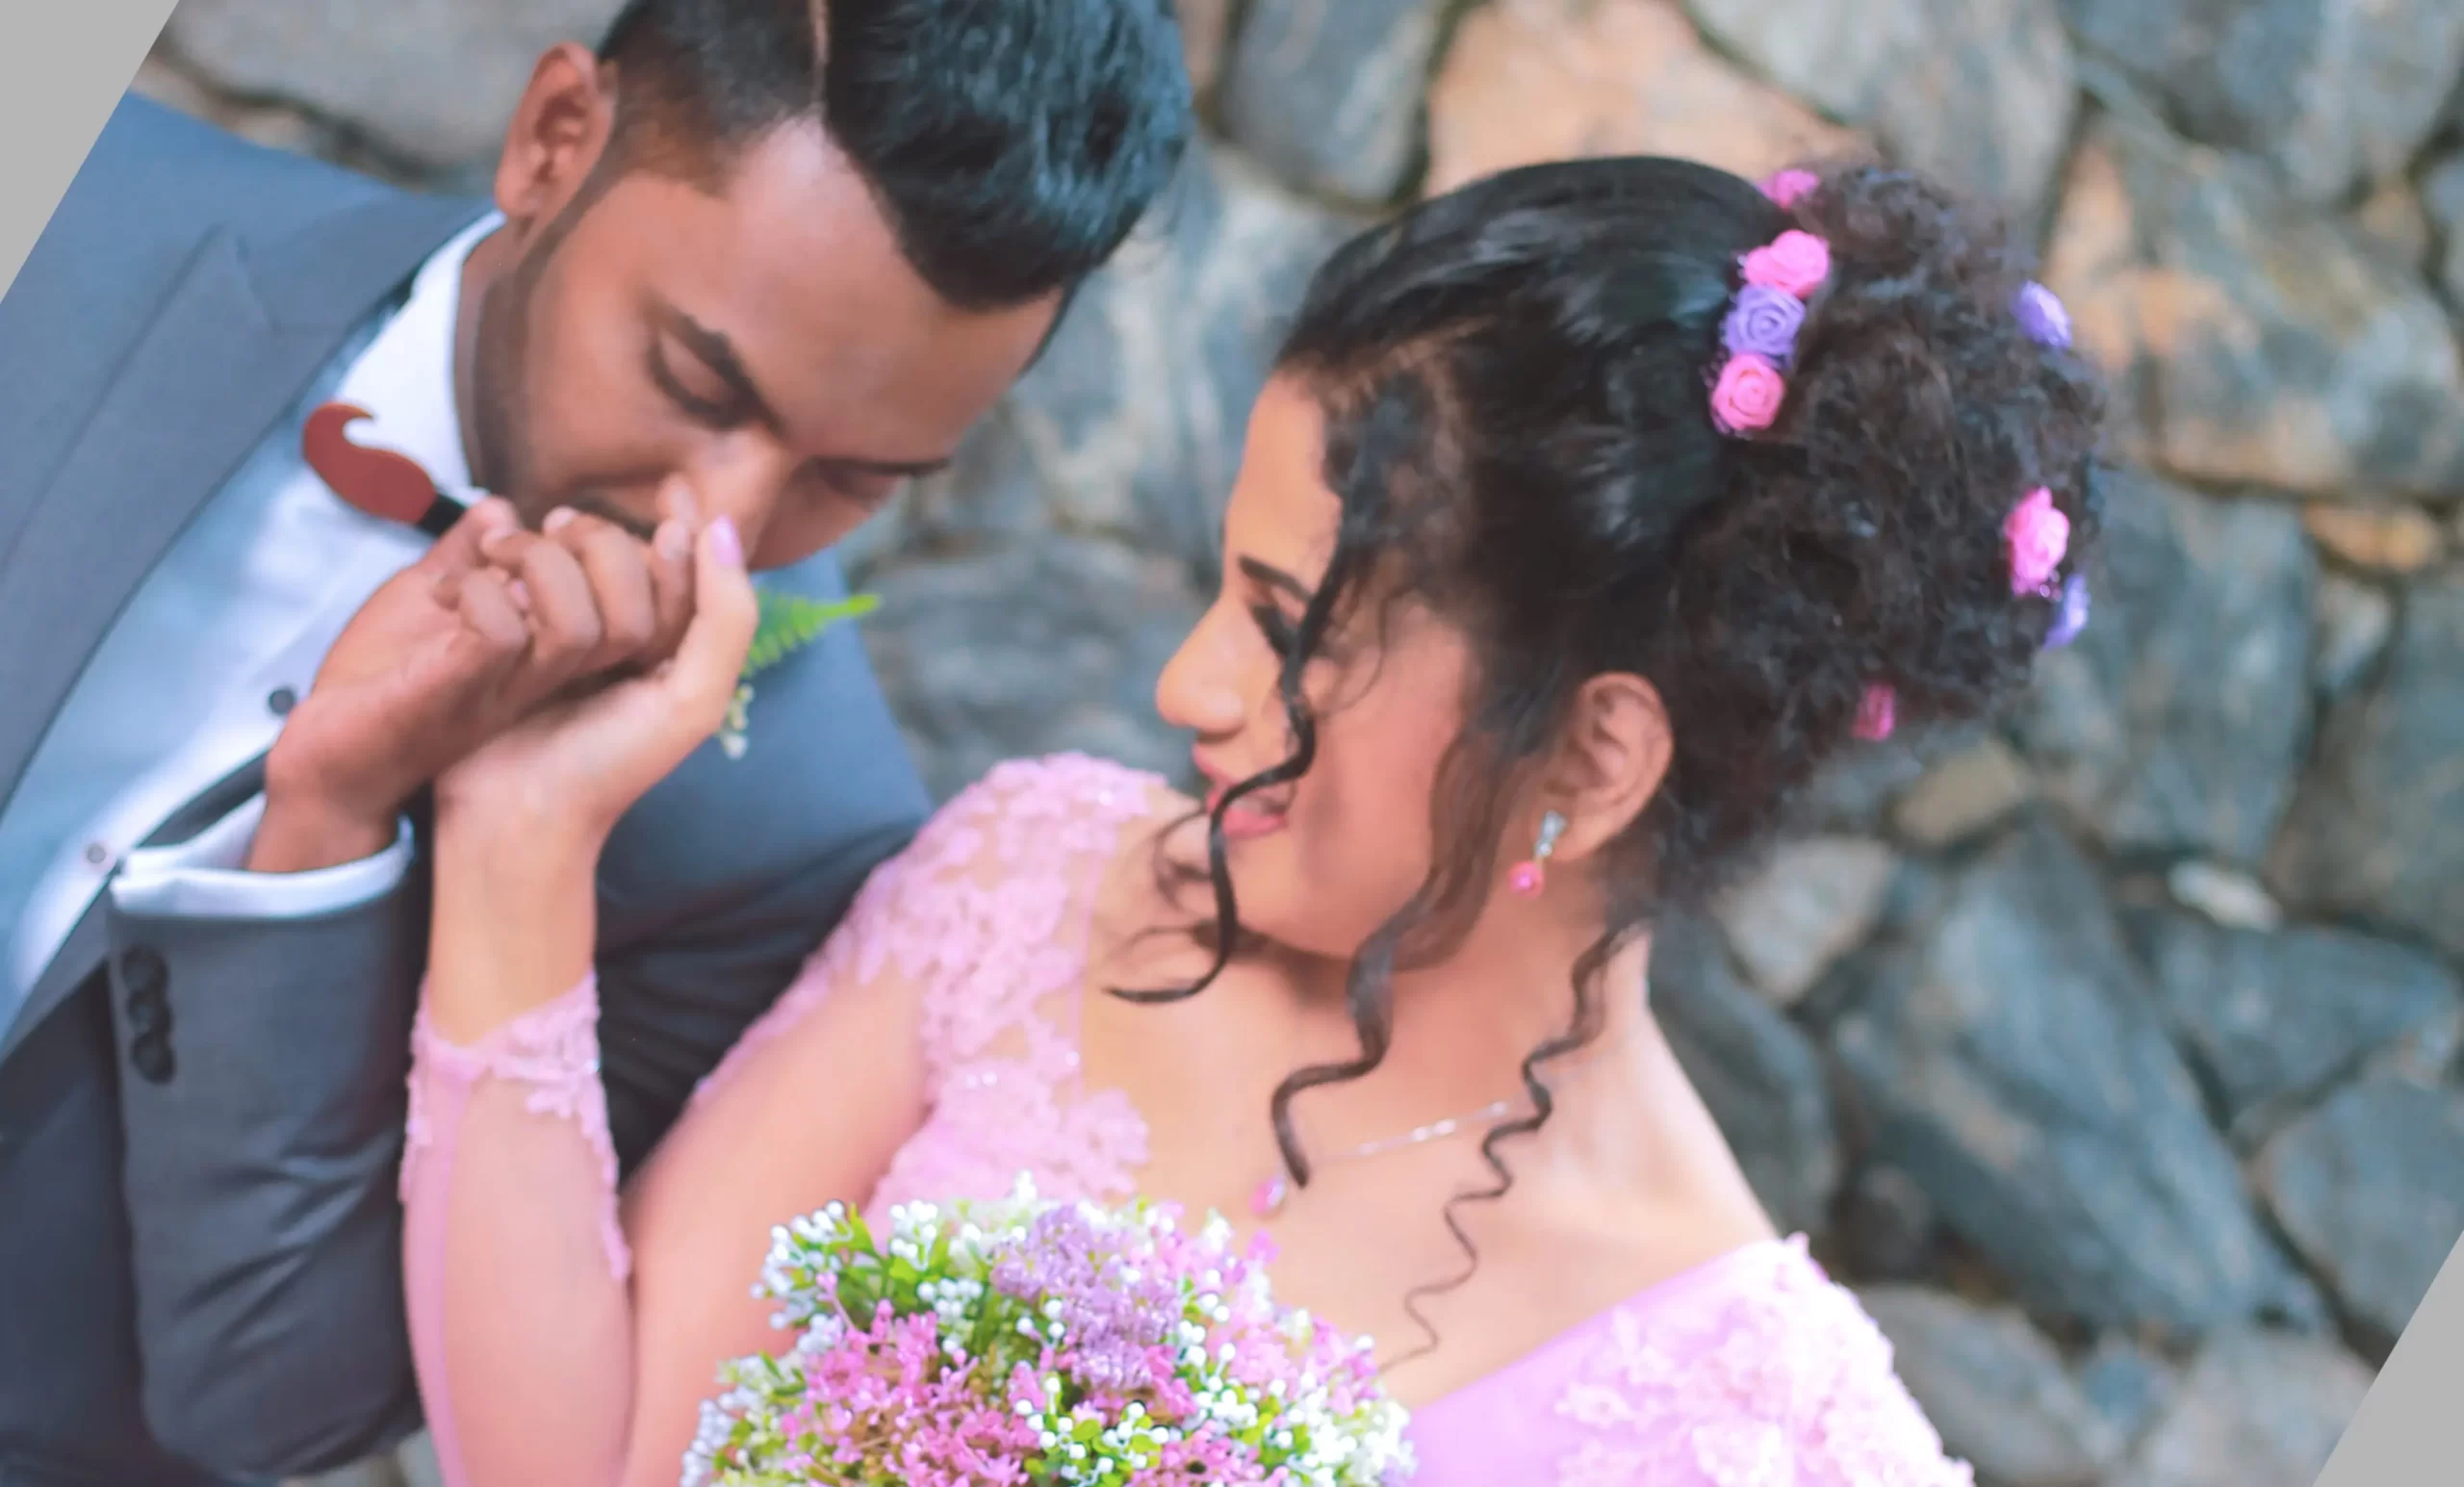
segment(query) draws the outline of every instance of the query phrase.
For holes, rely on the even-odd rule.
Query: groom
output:
[[[542,57],[509,128],[492,204],[406,194],[311,162],[256,149],[133,98],[119,107],[0,310],[0,1487],[188,1487],[320,1471],[390,1446],[419,1423],[400,1314],[397,1198],[409,1025],[425,943],[422,786],[555,682],[657,657],[639,539],[683,482],[706,517],[729,515],[772,585],[827,599],[843,591],[826,550],[913,474],[933,469],[1039,351],[1071,288],[1111,255],[1170,174],[1191,123],[1169,0],[630,0],[598,53],[563,46]],[[706,749],[625,819],[601,871],[602,1049],[616,1141],[629,1169],[928,808],[855,638],[837,629],[764,676],[741,758]],[[300,460],[306,413],[337,399],[370,410],[353,440],[411,454],[453,500],[499,492],[438,541],[346,506]],[[439,599],[491,520],[539,526],[563,505],[527,593],[557,615],[561,654],[476,654]]]

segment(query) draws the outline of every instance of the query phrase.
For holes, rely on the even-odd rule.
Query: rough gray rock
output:
[[[900,549],[962,550],[986,540],[1051,529],[1104,533],[1212,573],[1221,511],[1237,472],[1251,404],[1267,377],[1278,340],[1309,274],[1355,224],[1295,197],[1230,152],[1199,145],[1185,171],[1116,261],[1090,280],[1042,359],[968,441],[955,469],[916,489],[895,529],[872,540]]]
[[[2032,218],[2046,197],[2067,144],[2076,103],[2071,51],[2056,0],[1881,0],[1851,6],[1817,0],[1685,0],[1686,9],[1713,40],[1831,116],[1870,131],[1893,158]]]
[[[2094,1487],[2125,1445],[2114,1425],[2090,1400],[2068,1371],[2058,1349],[2015,1309],[1981,1307],[1944,1293],[1914,1287],[1888,1286],[1862,1290],[1861,1300],[1892,1344],[1895,1370],[1941,1435],[1947,1450],[1972,1465],[1980,1478],[2007,1487]]]
[[[2464,986],[2438,961],[2394,944],[2335,929],[2303,926],[2274,936],[2223,928],[2190,913],[2143,910],[2123,915],[2132,938],[2150,969],[2156,995],[2172,1029],[2206,1082],[2219,1115],[2238,1140],[2248,1142],[2280,1120],[2293,1103],[2309,1100],[2370,1055],[2408,1035],[2433,1037],[2464,1009]]]
[[[2268,1142],[2255,1164],[2255,1174],[2284,1230],[2351,1320],[2379,1347],[2392,1346],[2464,1233],[2464,1094],[2394,1078],[2373,1077],[2345,1088]]]
[[[2396,606],[2386,590],[2340,573],[2323,572],[2314,598],[2314,651],[2311,671],[2313,687],[2322,705],[2332,703],[2348,695],[2381,655],[2395,627]]]
[[[2429,258],[2435,230],[2421,195],[2407,182],[2400,178],[2381,183],[2350,215],[2359,235],[2385,253],[2392,263],[2408,271],[2418,271]]]
[[[2319,1316],[2318,1298],[2272,1243],[2249,1206],[2231,1153],[2208,1121],[2197,1087],[2169,1039],[2091,868],[2060,834],[2040,822],[2015,833],[1955,882],[1939,918],[1910,942],[1864,961],[1865,986],[1833,1030],[1832,1047],[1871,1132],[1871,1154],[1906,1170],[1921,1184],[1945,1219],[2012,1286],[2018,1300],[2041,1317],[2191,1334],[2277,1311],[2309,1322]]]
[[[1423,152],[1424,97],[1439,36],[1442,7],[1437,0],[1251,0],[1218,97],[1225,127],[1232,140],[1287,182],[1365,205],[1383,204],[1400,191]]]
[[[2464,750],[2464,574],[2449,572],[2428,576],[2403,592],[2398,628],[2374,684],[2336,705],[2323,725],[2314,766],[2304,778],[2269,863],[2270,884],[2289,902],[2313,906],[2330,914],[2379,921],[2428,938],[2451,955],[2464,956],[2464,772],[2455,767]]]
[[[1470,7],[1449,46],[1430,93],[1428,191],[1445,191],[1497,170],[1542,161],[1630,153],[1668,155],[1695,160],[1755,179],[1810,158],[1866,152],[1857,138],[1711,49],[1672,0],[1517,0]]]
[[[2152,479],[2118,480],[2107,502],[2104,555],[2094,580],[2094,620],[2072,645],[2040,660],[2038,687],[2022,712],[2018,729],[2047,794],[2110,849],[2123,853],[2195,853],[2245,865],[2261,859],[2287,805],[2309,740],[2309,667],[2316,561],[2294,514],[2273,502],[2211,500]]]
[[[2422,198],[2432,225],[2437,278],[2451,308],[2464,315],[2464,144],[2444,153],[2422,176]]]
[[[1780,1006],[1793,1005],[1809,991],[1838,958],[1863,941],[1882,914],[1897,864],[1896,855],[1885,844],[1863,838],[1825,836],[1782,843],[1759,873],[1723,897],[1716,913],[1732,952],[1758,987]]]
[[[1978,835],[2026,804],[2035,794],[2036,782],[2026,763],[2000,737],[1987,736],[1971,748],[1934,766],[1894,803],[1890,818],[1895,831],[1917,846],[1938,851]]]
[[[1915,1281],[1929,1277],[1935,1268],[1940,1233],[1939,1216],[1920,1184],[1904,1170],[1885,1163],[1867,1163],[1852,1174],[1836,1201],[1832,1228],[1826,1238],[1838,1251],[1847,1269],[1856,1275],[1874,1282]]]
[[[621,0],[422,0],[376,6],[336,6],[321,0],[185,0],[170,16],[165,38],[198,72],[230,92],[290,100],[365,129],[395,152],[442,168],[494,157],[503,129],[541,52],[562,40],[594,44]]]
[[[1882,833],[1894,804],[1935,767],[1978,746],[1988,735],[1984,729],[1972,723],[1913,724],[1902,729],[1888,740],[1843,749],[1817,771],[1789,808],[1792,831],[1863,836]]]
[[[1650,980],[1653,1010],[1681,1066],[1710,1111],[1765,1209],[1785,1231],[1818,1231],[1840,1172],[1838,1147],[1820,1057],[1804,1034],[1747,987],[1729,965],[1715,931],[1688,916],[1665,920],[1654,936]]]
[[[2197,141],[2268,156],[2305,201],[2325,202],[2341,196],[2357,181],[2399,175],[2436,127],[2464,63],[2464,10],[2440,0],[2064,0],[2064,9],[2084,46],[2102,53],[2161,99],[2173,122]]]
[[[929,789],[942,801],[1005,758],[1074,750],[1103,756],[1188,783],[1190,740],[1158,720],[1152,701],[1156,678],[1203,607],[1178,566],[1097,539],[1064,536],[1035,540],[966,557],[918,560],[886,567],[868,584],[884,603],[861,627],[867,648]]]
[[[2158,1353],[2125,1338],[2110,1336],[2100,1340],[2079,1365],[2076,1377],[2083,1395],[2107,1422],[2114,1435],[2125,1448],[2136,1443],[2164,1409],[2180,1382],[2180,1371]]]
[[[2165,874],[2165,886],[2174,902],[2195,912],[2217,926],[2272,933],[2283,926],[2282,909],[2260,882],[2247,873],[2197,859],[2187,859],[2176,861]]]
[[[1230,40],[1233,0],[1174,0],[1174,8],[1183,38],[1185,62],[1194,91],[1202,100],[1208,96],[1219,79],[1223,54]]]
[[[2215,1338],[2194,1362],[2162,1417],[2110,1483],[2110,1487],[2312,1487],[2374,1380],[2372,1370],[2342,1348],[2323,1340],[2260,1330],[2242,1330]]]
[[[2123,449],[2178,475],[2221,485],[2247,483],[2348,503],[2394,498],[2451,505],[2464,492],[2464,369],[2447,312],[2422,278],[2369,245],[2351,226],[2287,197],[2254,162],[2184,145],[2123,115],[2100,115],[2073,158],[2048,261],[2048,281],[2072,310],[2079,346],[2113,379]]]

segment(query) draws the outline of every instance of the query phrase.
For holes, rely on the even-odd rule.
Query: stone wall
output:
[[[2433,0],[1184,0],[1211,131],[1178,196],[1077,310],[1050,355],[939,479],[850,545],[859,577],[887,600],[867,632],[929,778],[945,794],[1002,755],[1080,746],[1178,773],[1185,745],[1150,720],[1149,682],[1212,580],[1214,521],[1279,315],[1324,248],[1387,204],[1506,165],[1569,153],[1658,150],[1759,173],[1805,152],[1868,145],[1991,195],[2039,231],[2084,346],[2117,379],[2119,449],[2132,463],[2086,637],[2043,661],[2040,695],[2008,731],[1907,740],[1826,781],[1808,830],[1707,922],[1668,926],[1656,971],[1661,1012],[1772,1210],[1862,1289],[1950,1443],[2004,1487],[2306,1487],[2464,1222],[2464,383],[2455,315],[2464,305],[2464,9]],[[184,0],[141,85],[255,137],[433,187],[481,182],[501,117],[541,44],[592,32],[610,0],[441,0],[340,13],[317,0]]]

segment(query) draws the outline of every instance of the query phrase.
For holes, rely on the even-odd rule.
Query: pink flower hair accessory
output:
[[[1761,190],[1775,203],[1784,209],[1793,207],[1798,201],[1820,186],[1820,177],[1811,171],[1800,168],[1779,170],[1762,183]]]
[[[1854,727],[1855,736],[1863,741],[1881,741],[1888,738],[1895,729],[1895,691],[1886,683],[1876,682],[1868,685],[1861,697]]]
[[[1743,260],[1743,277],[1748,284],[1763,286],[1809,300],[1831,273],[1831,252],[1826,241],[1803,230],[1789,229],[1764,246],[1754,249]]]
[[[1776,420],[1786,395],[1786,381],[1774,362],[1758,353],[1746,352],[1732,356],[1723,369],[1710,397],[1714,422],[1723,433],[1732,436],[1758,431],[1771,425]]]
[[[2050,490],[2041,486],[2028,493],[2005,520],[2004,532],[2014,596],[2036,593],[2054,598],[2051,580],[2066,553],[2070,526],[2068,518],[2054,505]]]

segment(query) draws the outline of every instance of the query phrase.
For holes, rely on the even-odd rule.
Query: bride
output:
[[[1027,1171],[1045,1195],[1169,1200],[1273,1233],[1277,1295],[1373,1339],[1429,1483],[1964,1483],[1855,1299],[1767,1220],[1653,1018],[1646,976],[1653,918],[1731,877],[1821,763],[1903,721],[1980,718],[2015,696],[2052,631],[2075,624],[2099,395],[2001,226],[1916,176],[1866,167],[1753,184],[1692,163],[1626,158],[1518,169],[1425,203],[1347,245],[1316,277],[1254,414],[1224,522],[1221,589],[1160,679],[1161,712],[1196,737],[1202,807],[1123,768],[1074,756],[1007,763],[958,797],[866,886],[844,925],[720,1068],[621,1198],[594,1067],[593,870],[606,826],[721,723],[755,620],[736,530],[717,522],[698,532],[694,626],[676,660],[504,736],[438,785],[436,906],[404,1176],[412,1328],[428,1415],[449,1482],[673,1484],[722,1359],[784,1346],[751,1289],[774,1223],[827,1204],[1001,1196]]]

